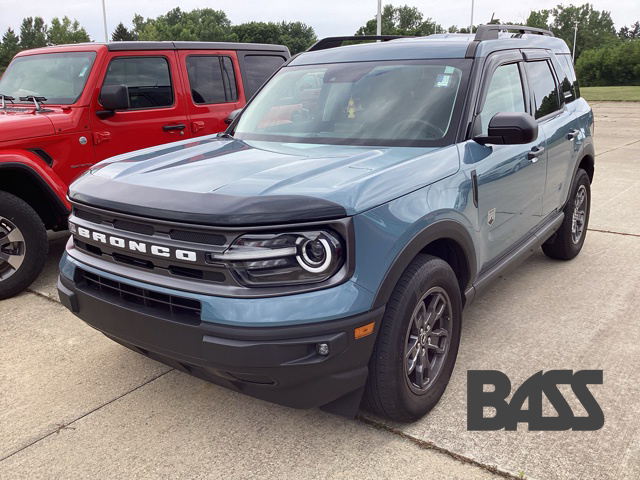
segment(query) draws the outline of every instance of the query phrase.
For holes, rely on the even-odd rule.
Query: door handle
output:
[[[186,128],[184,124],[177,124],[173,125],[165,125],[162,127],[163,131],[170,131],[183,130]]]
[[[528,159],[532,161],[532,163],[533,163],[537,162],[538,158],[539,157],[545,152],[545,148],[541,146],[540,146],[530,149],[532,150],[528,152]]]
[[[569,140],[572,140],[576,138],[580,132],[578,131],[580,130],[573,129],[567,134],[566,138]]]

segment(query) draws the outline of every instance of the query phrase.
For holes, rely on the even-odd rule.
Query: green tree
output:
[[[608,46],[596,49],[585,50],[576,63],[576,71],[582,85],[587,86],[632,85],[640,85],[640,39],[632,39],[613,46]]]
[[[551,10],[545,9],[537,11],[531,11],[530,14],[525,23],[528,26],[538,28],[547,29],[551,29],[550,20]]]
[[[10,62],[13,57],[21,50],[19,41],[19,37],[15,34],[14,29],[8,28],[2,38],[2,42],[0,46],[0,72],[4,70]]]
[[[398,7],[389,4],[385,5],[381,13],[381,33],[384,35],[395,35],[424,36],[443,31],[442,26],[438,24],[430,18],[425,19],[423,14],[415,7],[411,7],[407,5]],[[356,35],[376,35],[377,21],[375,17],[357,30]]]
[[[254,21],[235,26],[233,27],[233,31],[237,37],[239,42],[248,43],[259,43],[276,44],[281,34],[281,32],[278,24],[271,22],[256,22]]]
[[[584,50],[600,47],[604,45],[614,45],[616,38],[616,33],[610,12],[595,10],[592,4],[586,3],[579,6],[570,5],[566,6],[560,5],[550,10],[531,11],[526,24],[534,27],[551,29],[555,36],[562,38],[569,46],[573,46],[574,30],[577,21],[576,54],[577,59]]]
[[[136,36],[134,32],[126,28],[124,24],[120,22],[115,29],[111,36],[111,41],[131,41],[136,40]]]
[[[617,35],[623,40],[635,39],[640,38],[640,21],[637,21],[629,27],[625,26],[620,28]]]
[[[231,22],[223,11],[208,8],[200,9],[195,9],[189,12],[184,12],[178,7],[154,19],[146,18],[136,14],[133,19],[134,31],[139,40],[171,40],[194,41],[237,41],[237,36],[231,31]]]
[[[284,21],[278,24],[280,31],[280,35],[276,43],[284,45],[288,47],[292,55],[306,50],[314,43],[318,40],[313,28],[301,22],[284,22]]]
[[[577,22],[578,30],[576,41],[576,58],[579,58],[582,51],[593,48],[598,48],[605,45],[612,45],[616,39],[616,33],[610,13],[606,11],[601,11],[595,10],[591,4],[587,3],[580,6],[569,5],[569,6],[558,5],[552,12],[554,19],[552,26],[552,30],[555,35],[563,39],[568,45],[572,45],[574,34],[575,21]]]
[[[47,40],[49,45],[73,44],[75,43],[90,42],[90,37],[84,28],[80,26],[79,22],[75,18],[73,22],[66,16],[61,20],[56,17],[52,19],[50,27],[47,32]]]
[[[308,26],[301,22],[283,22],[278,23],[270,22],[250,22],[231,27],[239,42],[248,43],[260,43],[279,44],[286,45],[292,54],[295,54],[305,50],[318,40],[312,27]]]
[[[47,27],[42,17],[27,17],[23,19],[20,30],[20,47],[23,49],[29,49],[47,46]]]

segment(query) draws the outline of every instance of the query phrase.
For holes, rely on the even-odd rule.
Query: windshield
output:
[[[284,67],[264,87],[242,113],[234,132],[235,137],[240,139],[285,142],[361,145],[438,146],[453,143],[456,122],[468,73],[469,60],[430,60],[424,61],[366,62]]]
[[[82,92],[96,56],[96,52],[69,52],[67,53],[58,53],[31,55],[15,58],[11,63],[0,80],[0,94],[14,97],[16,102],[20,101],[20,97],[33,96],[45,97],[48,104],[74,104]]]

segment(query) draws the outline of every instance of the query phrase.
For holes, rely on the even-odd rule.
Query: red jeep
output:
[[[48,249],[46,230],[65,230],[70,207],[66,197],[68,185],[87,168],[104,159],[122,153],[160,144],[223,131],[228,114],[243,106],[264,82],[290,56],[287,47],[274,45],[200,42],[111,42],[50,47],[21,52],[13,60],[0,80],[0,299],[14,295],[26,288],[39,274],[44,264]]]

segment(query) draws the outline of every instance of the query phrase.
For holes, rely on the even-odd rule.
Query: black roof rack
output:
[[[548,36],[555,36],[552,32],[548,30],[533,27],[518,25],[508,25],[491,24],[487,25],[480,25],[477,27],[476,34],[474,41],[481,41],[493,39],[497,39],[500,31],[509,30],[514,30],[521,34],[534,34]]]
[[[477,27],[476,34],[473,41],[470,44],[466,53],[466,58],[474,58],[476,49],[478,44],[483,41],[497,39],[499,38],[499,33],[506,30],[515,31],[521,34],[529,34],[547,36],[553,37],[554,35],[551,31],[543,29],[520,25],[511,25],[490,24],[486,25],[480,25]]]
[[[340,47],[346,41],[374,41],[378,40],[385,41],[393,40],[401,38],[408,38],[407,36],[387,35],[358,35],[354,36],[328,37],[320,40],[314,44],[307,50],[308,52]]]

